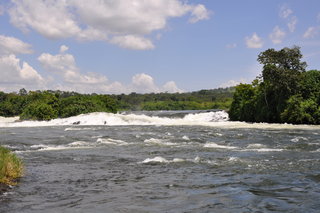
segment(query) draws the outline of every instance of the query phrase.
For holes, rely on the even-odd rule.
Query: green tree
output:
[[[301,62],[302,56],[299,47],[294,46],[293,48],[284,48],[278,51],[273,49],[269,49],[259,54],[258,60],[263,66],[262,74],[250,85],[241,85],[237,86],[233,101],[230,110],[230,117],[232,120],[263,122],[287,122],[297,124],[305,123],[310,124],[320,124],[320,72],[316,70],[306,72],[306,62]]]
[[[38,101],[35,101],[30,104],[24,109],[22,114],[20,115],[20,119],[25,120],[50,120],[58,117],[58,111],[52,107],[53,106],[46,103]]]
[[[229,115],[231,120],[240,120],[251,121],[251,122],[255,121],[255,102],[254,104],[255,96],[255,88],[250,84],[241,84],[236,87],[236,90],[234,94],[233,101],[230,108]]]
[[[297,94],[299,91],[299,84],[298,84],[307,65],[306,62],[301,62],[302,55],[299,47],[294,46],[293,48],[284,48],[278,51],[273,49],[269,49],[259,54],[258,58],[258,62],[263,65],[260,88],[265,102],[265,105],[271,113],[269,113],[270,116],[266,118],[268,122],[281,122],[280,114],[283,112],[286,107],[286,103],[290,96]]]

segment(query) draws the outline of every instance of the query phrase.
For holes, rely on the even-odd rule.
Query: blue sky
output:
[[[184,92],[231,86],[241,83],[250,83],[261,71],[261,67],[256,60],[259,53],[269,48],[279,49],[299,45],[309,69],[320,69],[320,1],[283,0],[226,0],[222,1],[208,0],[119,0],[115,1],[107,0],[0,0],[0,90],[8,92],[17,91],[21,88],[32,90],[56,89],[77,91],[84,93],[113,93]]]

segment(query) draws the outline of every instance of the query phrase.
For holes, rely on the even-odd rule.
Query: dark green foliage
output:
[[[12,93],[8,94],[2,93],[0,95],[0,116],[16,116],[22,113],[22,109],[26,106],[27,102],[26,97],[17,95],[17,94]]]
[[[115,100],[106,95],[95,95],[91,96],[87,95],[74,95],[76,96],[72,96],[62,99],[61,102],[60,109],[59,113],[60,117],[68,117],[86,113],[95,112],[110,112],[114,113],[117,112],[117,106]]]
[[[110,112],[115,113],[119,109],[114,99],[107,95],[82,95],[74,92],[48,91],[31,91],[28,93],[22,88],[18,94],[13,93],[7,94],[0,91],[0,116],[20,116],[20,119],[25,120],[49,120],[61,117],[67,117],[92,112]]]
[[[303,98],[300,94],[298,95],[292,96],[288,101],[288,105],[284,111],[281,115],[282,120],[289,122],[287,123],[304,124],[320,124],[320,105],[313,99],[303,99]]]
[[[201,90],[196,92],[180,93],[158,93],[142,94],[132,93],[128,95],[123,94],[119,95],[111,95],[119,102],[119,106],[121,110],[190,110],[213,109],[224,109],[228,110],[230,106],[232,101],[232,97],[235,90],[233,86],[229,88],[221,88],[209,90]]]
[[[35,101],[26,106],[28,107],[26,107],[23,111],[24,112],[20,115],[20,119],[25,120],[50,120],[58,117],[58,112],[53,106],[43,102],[39,101]]]
[[[231,104],[233,94],[236,89],[232,88],[222,88],[210,90],[203,90],[196,92],[169,94],[171,93],[158,93],[142,94],[132,93],[128,95],[123,94],[119,95],[99,95],[95,94],[87,95],[72,92],[54,91],[50,90],[44,91],[32,91],[28,92],[24,89],[19,90],[19,94],[13,93],[7,94],[0,91],[0,116],[20,116],[21,119],[28,120],[48,120],[56,118],[63,118],[91,112],[109,112],[116,113],[119,109],[123,111],[126,110],[179,110],[224,109],[228,110]]]
[[[254,121],[254,119],[255,103],[253,102],[255,94],[255,89],[252,85],[248,84],[241,84],[236,87],[236,92],[235,92],[233,101],[231,105],[229,115],[231,120],[242,120],[246,119],[246,121]]]
[[[296,46],[292,48],[287,48],[277,51],[273,49],[269,49],[259,54],[258,61],[263,64],[262,75],[257,78],[251,85],[241,85],[237,86],[230,112],[230,116],[231,120],[236,120],[254,122],[272,122],[277,123],[284,122],[298,124],[320,124],[320,72],[316,70],[305,72],[306,63],[301,61],[302,55],[300,52],[300,48]]]

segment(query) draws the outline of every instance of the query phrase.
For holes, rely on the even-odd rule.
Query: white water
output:
[[[185,115],[183,118],[173,118],[133,114],[116,114],[99,112],[80,115],[68,118],[59,119],[55,119],[48,121],[19,121],[19,117],[8,118],[0,117],[0,127],[30,127],[53,126],[66,126],[73,125],[78,127],[67,127],[65,131],[80,130],[84,129],[78,126],[95,126],[102,125],[115,126],[138,125],[174,126],[203,126],[225,128],[247,128],[270,129],[320,129],[320,126],[304,125],[280,124],[255,123],[235,122],[228,121],[228,113],[224,111],[217,111],[215,112],[211,112],[193,113]],[[301,140],[300,138],[295,140]]]

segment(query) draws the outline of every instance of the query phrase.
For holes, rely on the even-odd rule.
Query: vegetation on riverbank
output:
[[[8,117],[13,116],[20,116],[20,119],[25,120],[48,120],[57,118],[61,118],[73,116],[85,113],[96,112],[110,112],[114,113],[118,111],[117,101],[108,95],[99,95],[95,94],[89,95],[85,95],[72,92],[50,91],[32,91],[28,92],[24,89],[21,89],[19,93],[6,93],[0,92],[0,116]]]
[[[14,185],[17,183],[14,181],[22,176],[23,170],[22,162],[16,155],[11,152],[6,148],[0,146],[0,184],[10,185]]]
[[[132,93],[127,95],[123,94],[119,95],[111,95],[118,101],[120,110],[123,111],[131,111],[144,110],[148,111],[159,110],[193,110],[216,109],[221,109],[228,110],[230,107],[235,89],[233,86],[229,88],[222,88],[207,90],[202,90],[193,92],[179,93],[156,93],[142,94]]]
[[[263,66],[262,74],[255,79],[251,84],[241,84],[237,86],[229,113],[231,120],[254,122],[283,123],[304,124],[320,124],[320,71],[316,70],[306,71],[307,63],[301,61],[302,55],[299,47],[290,48],[284,48],[278,51],[273,49],[269,49],[259,54],[258,60]]]
[[[203,90],[197,92],[183,93],[158,93],[142,94],[132,93],[127,95],[123,94],[117,95],[113,95],[81,94],[73,92],[53,91],[49,90],[45,91],[31,91],[27,92],[24,88],[17,93],[8,93],[0,92],[0,116],[8,117],[15,116],[20,116],[20,120],[48,120],[58,118],[63,118],[91,112],[110,112],[114,113],[118,111],[153,110],[192,110],[215,109],[229,109],[234,91],[234,88]]]

